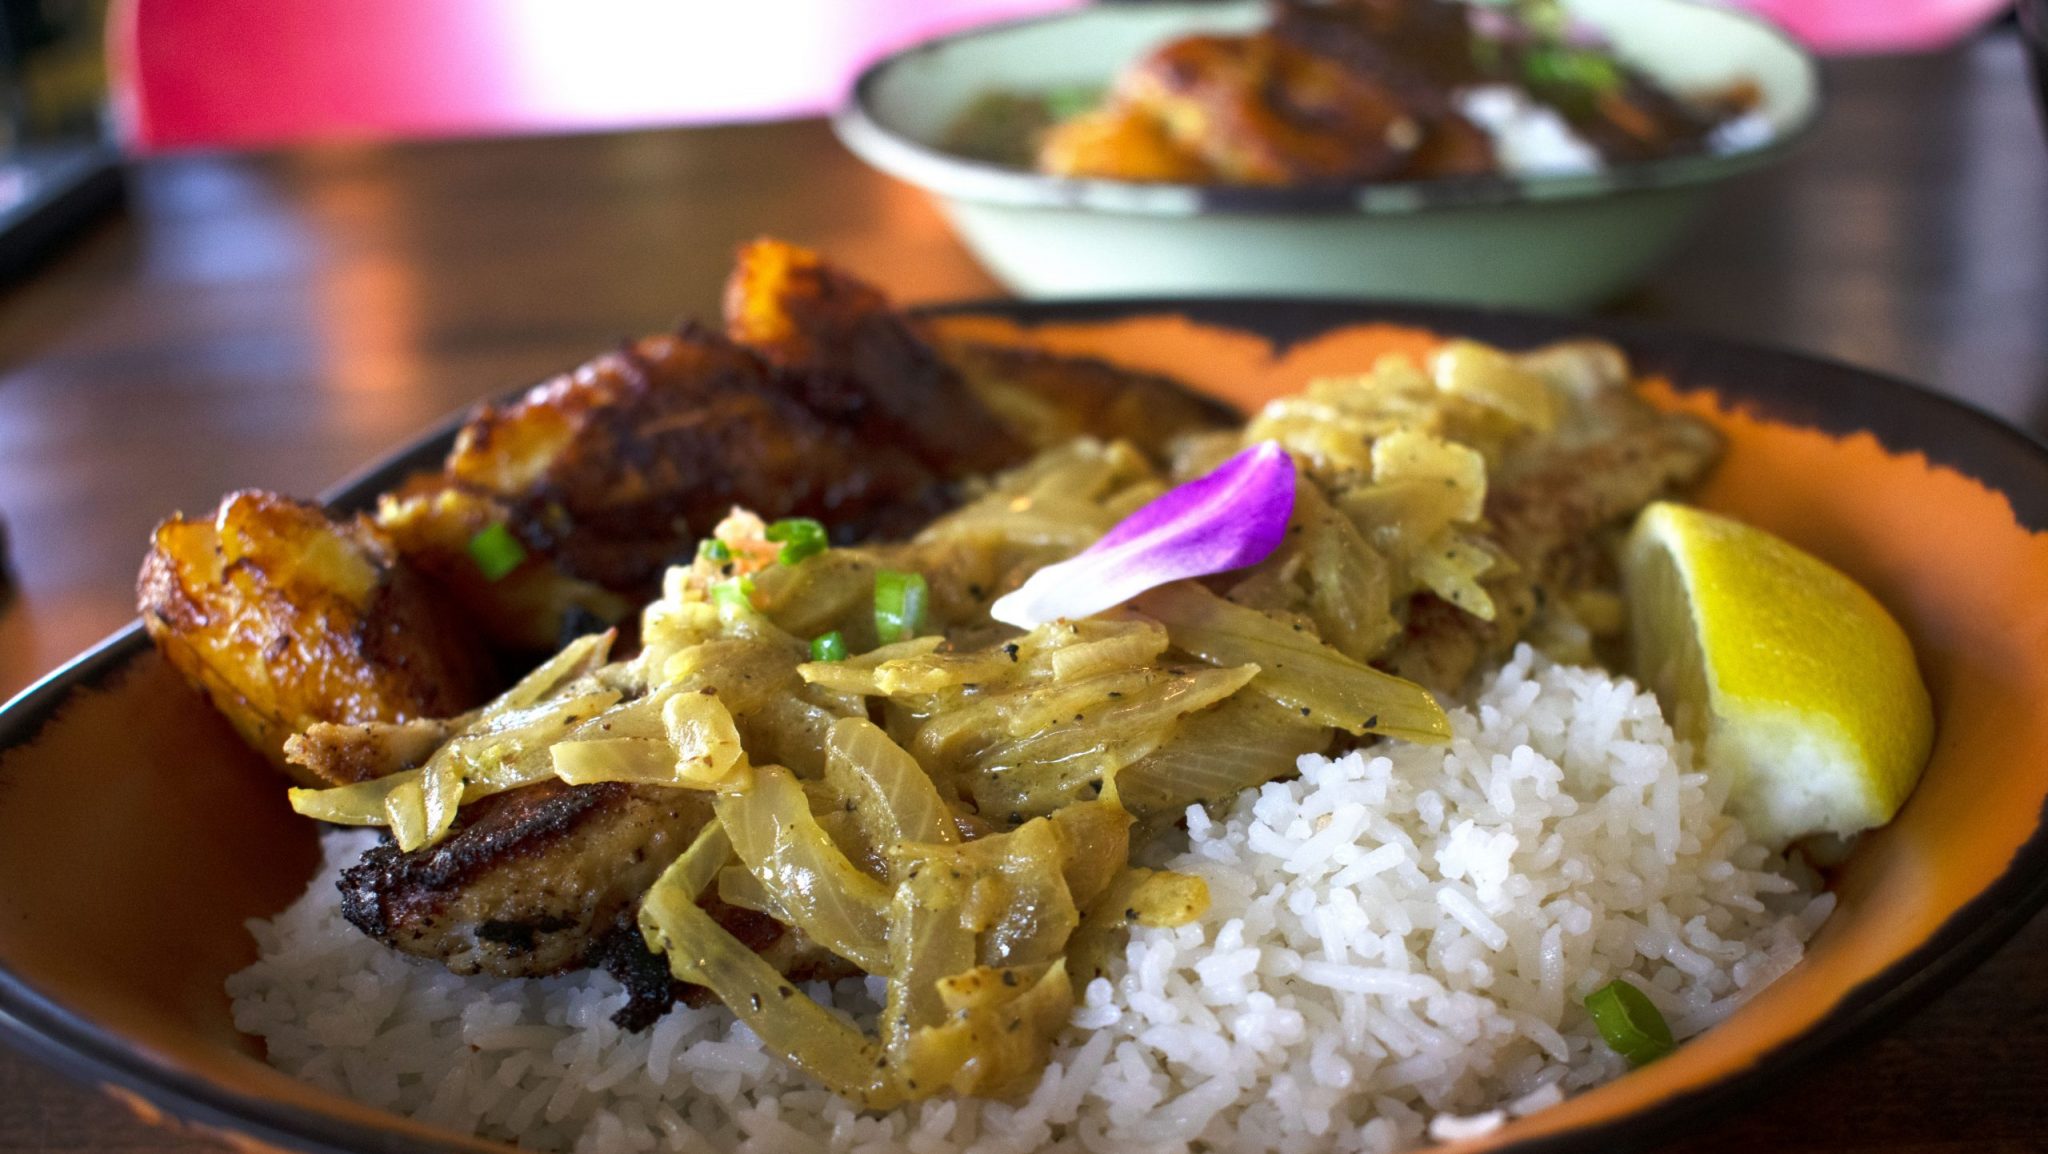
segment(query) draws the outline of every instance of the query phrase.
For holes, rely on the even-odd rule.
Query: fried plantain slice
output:
[[[203,691],[254,748],[306,785],[327,784],[283,759],[285,738],[318,723],[397,722],[454,715],[484,698],[492,676],[482,648],[436,590],[402,563],[389,539],[364,517],[336,518],[315,505],[257,491],[229,495],[209,518],[172,517],[157,528],[139,580],[138,595],[146,630],[172,665]]]

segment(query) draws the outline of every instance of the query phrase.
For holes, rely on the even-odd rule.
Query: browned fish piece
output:
[[[138,581],[138,601],[146,628],[168,661],[206,695],[251,745],[306,785],[328,784],[285,761],[282,746],[289,735],[319,723],[395,722],[454,715],[485,695],[491,674],[478,643],[435,589],[401,562],[391,542],[365,518],[334,518],[318,507],[258,491],[231,494],[208,519],[171,518],[158,527]]]
[[[1427,123],[1452,114],[1451,90],[1486,81],[1474,50],[1467,5],[1436,0],[1282,0],[1272,6],[1272,32],[1276,37],[1337,64],[1354,73],[1374,77],[1394,90],[1402,105]]]
[[[958,373],[938,356],[919,325],[896,309],[878,289],[823,261],[816,253],[777,240],[761,239],[744,247],[726,289],[725,308],[728,333],[785,371],[800,385],[805,406],[858,432],[867,443],[900,445],[941,475],[950,477],[989,472],[1020,461],[1027,451],[1022,439],[963,385]]]
[[[1158,461],[1168,460],[1174,442],[1184,435],[1227,427],[1243,419],[1223,403],[1191,391],[1167,378],[1133,371],[1093,358],[1056,356],[1041,351],[972,341],[940,340],[938,353],[961,374],[968,388],[1036,451],[1051,448],[1081,436],[1128,441]]]
[[[1711,427],[1685,414],[1657,412],[1623,389],[1597,400],[1586,418],[1588,427],[1535,453],[1511,460],[1490,486],[1484,510],[1493,541],[1512,562],[1506,572],[1483,582],[1496,602],[1496,620],[1487,622],[1428,594],[1417,595],[1409,606],[1404,634],[1382,664],[1391,671],[1441,692],[1455,692],[1480,664],[1506,655],[1538,612],[1583,590],[1612,583],[1613,574],[1601,539],[1650,502],[1680,492],[1699,480],[1720,456],[1721,438]]]
[[[1164,125],[1167,135],[1225,181],[1256,185],[1363,182],[1387,176],[1401,167],[1421,142],[1422,126],[1389,85],[1371,74],[1350,69],[1267,31],[1247,36],[1197,35],[1170,42],[1139,62],[1120,80],[1115,99],[1120,106],[1144,110]]]
[[[464,807],[460,826],[439,844],[408,854],[387,843],[374,849],[341,876],[343,916],[366,933],[406,953],[440,960],[455,972],[541,977],[582,966],[595,941],[687,846],[711,816],[710,803],[701,792],[612,783],[578,786],[546,782],[497,794]]]
[[[688,326],[677,333],[646,338],[535,388],[509,404],[485,406],[461,429],[443,474],[417,479],[379,504],[378,519],[410,562],[453,590],[497,639],[517,649],[548,649],[581,620],[614,623],[655,593],[662,571],[678,561],[737,503],[770,518],[804,516],[820,519],[842,540],[907,534],[953,502],[951,479],[856,419],[812,406],[807,385],[718,334]],[[474,534],[494,523],[505,525],[527,553],[524,565],[495,581],[483,573],[468,553]],[[974,398],[956,383],[949,388],[971,404]]]

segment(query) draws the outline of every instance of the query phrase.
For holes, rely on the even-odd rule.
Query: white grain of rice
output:
[[[1448,748],[1388,743],[1337,759],[1302,758],[1300,777],[1249,792],[1218,813],[1190,810],[1186,842],[1168,864],[1206,878],[1213,904],[1193,926],[1135,932],[1111,978],[1093,982],[1039,1087],[1022,1102],[930,1101],[882,1117],[865,1116],[786,1066],[720,1007],[680,1007],[637,1036],[609,1023],[625,992],[599,973],[530,982],[458,977],[387,950],[340,919],[334,875],[371,843],[362,832],[328,835],[328,866],[303,899],[273,920],[251,923],[263,960],[229,980],[237,1026],[266,1040],[270,1061],[305,1080],[392,1110],[544,1150],[1027,1154],[1035,1151],[1161,1154],[1194,1150],[1382,1152],[1484,1132],[1622,1072],[1624,1064],[1601,1044],[1580,1003],[1594,988],[1628,974],[1685,1037],[1710,1027],[1793,964],[1834,903],[1810,874],[1769,854],[1722,813],[1723,794],[1664,725],[1653,698],[1600,671],[1551,666],[1524,648],[1454,720]],[[880,984],[867,980],[808,989],[854,1014],[873,1015]]]

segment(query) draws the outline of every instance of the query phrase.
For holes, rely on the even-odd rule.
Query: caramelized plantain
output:
[[[1387,176],[1399,169],[1421,141],[1422,127],[1389,87],[1372,75],[1354,71],[1268,32],[1245,36],[1191,36],[1162,46],[1125,75],[1116,93],[1119,104],[1151,113],[1179,146],[1195,154],[1224,181],[1257,185],[1360,182]]]
[[[1043,171],[1057,175],[1138,182],[1201,183],[1214,178],[1210,168],[1197,153],[1172,137],[1162,122],[1145,109],[1111,105],[1075,116],[1047,129],[1036,150],[1036,165]]]
[[[254,491],[231,494],[209,519],[171,518],[157,528],[137,588],[146,630],[172,665],[202,689],[251,745],[306,785],[327,784],[283,760],[285,738],[318,723],[394,722],[454,715],[484,698],[490,677],[481,649],[439,595],[400,561],[390,541],[365,518],[336,519],[314,505]]]

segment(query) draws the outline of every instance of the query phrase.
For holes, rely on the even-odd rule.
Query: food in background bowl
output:
[[[1029,140],[1047,118],[1012,100],[1005,159],[960,150],[955,129],[966,109],[991,92],[1060,95],[1059,115],[1081,112],[1133,62],[1175,41],[1228,42],[1267,26],[1272,12],[1257,0],[1154,0],[1146,4],[1088,6],[1056,17],[981,28],[909,47],[870,66],[833,123],[843,142],[866,161],[931,193],[970,249],[1009,287],[1025,296],[1365,296],[1552,307],[1594,304],[1632,283],[1674,245],[1716,184],[1782,157],[1819,113],[1816,63],[1781,32],[1741,12],[1692,0],[1563,0],[1569,16],[1599,30],[1621,57],[1674,93],[1742,90],[1755,104],[1741,121],[1756,130],[1746,148],[1692,149],[1574,171],[1489,172],[1452,178],[1242,183],[1209,179],[1104,179],[1050,174],[1031,167]],[[1200,104],[1177,130],[1193,138],[1235,142],[1240,154],[1257,156],[1257,134],[1212,129]],[[1555,151],[1556,133],[1519,133],[1533,164]],[[1184,164],[1164,146],[1151,151],[1160,166]]]
[[[1393,1147],[1539,1109],[1708,1027],[1793,963],[1833,900],[1783,843],[1822,825],[1756,838],[1724,810],[1732,785],[1675,737],[1655,698],[1599,665],[1623,626],[1610,538],[1647,502],[1699,479],[1720,448],[1708,426],[1640,401],[1616,350],[1586,342],[1519,354],[1433,337],[1272,404],[1239,429],[1157,377],[974,342],[942,343],[809,254],[771,243],[749,249],[729,297],[729,338],[694,329],[643,343],[474,419],[444,470],[410,482],[370,520],[283,520],[318,566],[244,564],[263,523],[220,515],[208,541],[170,522],[144,582],[151,631],[224,709],[316,718],[273,750],[268,726],[242,731],[319,787],[293,791],[301,813],[389,832],[328,837],[329,869],[295,908],[257,928],[265,959],[232,981],[239,1027],[265,1037],[272,1062],[369,1103],[542,1147],[861,1134],[882,1143]],[[593,567],[605,544],[673,559],[626,655],[615,630],[585,634],[492,700],[451,718],[376,692],[381,666],[433,660],[361,646],[360,608],[403,597],[510,649],[634,589],[639,569]],[[856,430],[907,455],[859,490],[761,489],[868,526],[839,534],[814,517],[704,512],[774,462],[808,461]],[[323,695],[322,674],[261,638],[280,622],[369,674]],[[501,517],[466,533],[461,580],[433,576],[455,531],[411,532],[482,504]],[[654,483],[687,463],[717,481]],[[175,612],[179,597],[215,608],[207,622]],[[983,440],[924,436],[979,421]]]
[[[1341,184],[1491,175],[1531,176],[1595,172],[1610,165],[1758,147],[1770,140],[1771,124],[1751,111],[1758,95],[1750,81],[1728,82],[1709,92],[1680,95],[1622,58],[1589,26],[1574,22],[1553,0],[1501,6],[1454,0],[1276,0],[1271,26],[1248,34],[1202,34],[1169,41],[1127,67],[1106,93],[993,94],[971,106],[952,130],[951,145],[960,152],[1070,177],[1146,182],[1264,185]]]

